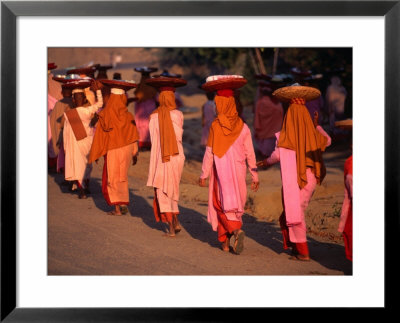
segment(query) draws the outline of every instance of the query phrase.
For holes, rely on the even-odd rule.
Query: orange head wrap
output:
[[[119,148],[130,144],[139,140],[138,133],[133,115],[127,110],[127,98],[125,94],[120,95],[111,93],[106,105],[103,110],[99,114],[99,120],[93,141],[89,158],[89,163],[90,163],[102,156],[106,154],[108,150]]]
[[[322,157],[322,153],[325,149],[327,144],[327,138],[322,135],[315,127],[303,99],[293,99],[284,118],[283,125],[280,134],[278,145],[280,147],[296,151],[297,175],[298,187],[303,188],[307,183],[306,168],[310,168],[316,177],[318,184],[321,184],[326,174],[326,170]]]
[[[170,162],[170,156],[178,155],[179,153],[176,137],[170,114],[170,111],[176,109],[176,105],[174,92],[169,90],[161,91],[159,97],[159,107],[151,113],[158,113],[158,117],[160,134],[160,142],[162,158],[162,162]]]
[[[217,116],[211,125],[207,145],[212,148],[213,153],[220,158],[225,154],[238,137],[240,134],[244,124],[242,120],[238,115],[234,96],[225,96],[217,95],[214,100],[216,105]]]

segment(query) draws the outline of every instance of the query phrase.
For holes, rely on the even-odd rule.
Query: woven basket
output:
[[[222,90],[226,89],[230,89],[234,90],[240,88],[246,84],[247,84],[247,80],[243,78],[228,78],[224,79],[221,79],[207,82],[202,85],[203,90],[211,92],[214,91]]]
[[[122,89],[126,91],[137,87],[137,84],[121,80],[102,79],[98,80],[98,81],[107,86],[111,88],[117,88]]]
[[[188,83],[185,79],[169,77],[159,76],[157,77],[153,77],[146,80],[145,79],[145,83],[151,86],[156,88],[165,87],[179,87],[184,86]]]
[[[347,120],[343,120],[335,122],[335,127],[336,127],[344,129],[352,129],[353,123],[352,124],[352,119],[345,119]]]
[[[316,99],[321,96],[321,92],[317,89],[311,87],[303,86],[287,86],[279,89],[273,92],[273,96],[275,96],[278,100],[286,102],[290,101],[292,99],[297,98],[301,98],[305,100],[306,101],[311,101]]]

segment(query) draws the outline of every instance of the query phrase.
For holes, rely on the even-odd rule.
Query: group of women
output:
[[[248,168],[252,178],[251,189],[256,192],[259,187],[257,167],[268,167],[275,163],[280,162],[282,181],[283,213],[280,218],[284,248],[292,248],[291,259],[306,261],[310,260],[306,234],[305,211],[317,185],[322,183],[326,173],[322,154],[330,144],[330,138],[311,116],[304,104],[321,96],[318,89],[297,84],[280,88],[272,94],[277,100],[289,103],[280,131],[275,132],[274,148],[269,157],[256,163],[251,131],[239,116],[234,93],[248,81],[240,75],[217,75],[208,77],[202,88],[208,93],[214,93],[214,100],[216,117],[209,126],[205,151],[198,185],[204,187],[208,178],[209,193],[207,218],[219,240],[223,251],[239,254],[243,251],[245,235],[242,218],[247,197],[246,172]],[[92,104],[84,102],[82,95],[89,84],[76,80],[73,91],[74,115],[69,112],[65,112],[64,143],[66,157],[76,154],[87,161],[75,178],[82,189],[81,197],[85,197],[85,177],[92,162],[104,157],[103,180],[103,194],[107,202],[116,208],[109,214],[118,216],[127,211],[125,206],[129,204],[128,181],[128,169],[131,161],[135,165],[139,148],[139,135],[134,116],[128,111],[126,90],[137,86],[129,81],[101,80],[91,82],[90,86],[97,93],[97,101]],[[179,187],[185,159],[182,140],[184,118],[182,112],[177,109],[176,88],[185,85],[186,81],[179,77],[159,75],[143,79],[144,85],[151,87],[158,92],[157,107],[153,108],[148,119],[148,124],[151,146],[147,185],[154,189],[153,209],[156,220],[169,224],[167,236],[174,237],[182,228],[178,219],[179,211]],[[85,117],[97,113],[96,130],[91,133],[89,129],[90,118]],[[110,88],[110,94],[104,102],[104,108],[100,110],[103,104],[102,91],[104,87]],[[86,136],[79,137],[78,127],[86,131]],[[66,161],[65,178],[70,180],[67,170],[69,163]],[[75,155],[69,160],[76,160]]]

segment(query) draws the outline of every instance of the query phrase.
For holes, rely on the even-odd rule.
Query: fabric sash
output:
[[[65,112],[74,134],[77,141],[79,141],[87,137],[87,134],[81,119],[80,118],[78,111],[76,109],[72,109],[66,112]]]

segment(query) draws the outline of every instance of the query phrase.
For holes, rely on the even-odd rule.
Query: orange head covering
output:
[[[133,115],[127,110],[127,98],[125,94],[115,94],[111,93],[106,105],[102,111],[98,114],[99,119],[92,145],[89,158],[89,163],[90,163],[106,154],[108,150],[119,148],[130,144],[139,140],[138,133]]]
[[[278,146],[279,147],[285,148],[296,151],[297,175],[298,187],[303,188],[307,183],[306,168],[311,168],[311,169],[315,176],[318,184],[321,184],[326,174],[326,170],[322,157],[322,153],[325,149],[327,144],[327,138],[323,136],[320,132],[316,130],[307,108],[306,108],[304,99],[297,98],[292,100],[284,119],[279,139]]]
[[[207,145],[212,148],[213,153],[220,158],[225,154],[238,137],[240,134],[244,124],[242,119],[238,115],[234,96],[230,95],[221,95],[219,90],[214,100],[216,105],[217,116],[211,125]]]
[[[170,156],[178,155],[179,153],[177,142],[170,114],[170,111],[176,109],[176,105],[174,92],[171,88],[170,90],[165,90],[160,92],[159,99],[159,107],[151,113],[158,113],[158,117],[160,133],[160,142],[162,158],[163,163],[170,161]]]
[[[139,84],[135,92],[136,97],[138,98],[138,102],[142,102],[155,97],[157,91],[154,87],[150,86],[145,83],[145,80],[150,78],[150,74],[142,74],[142,76]]]

